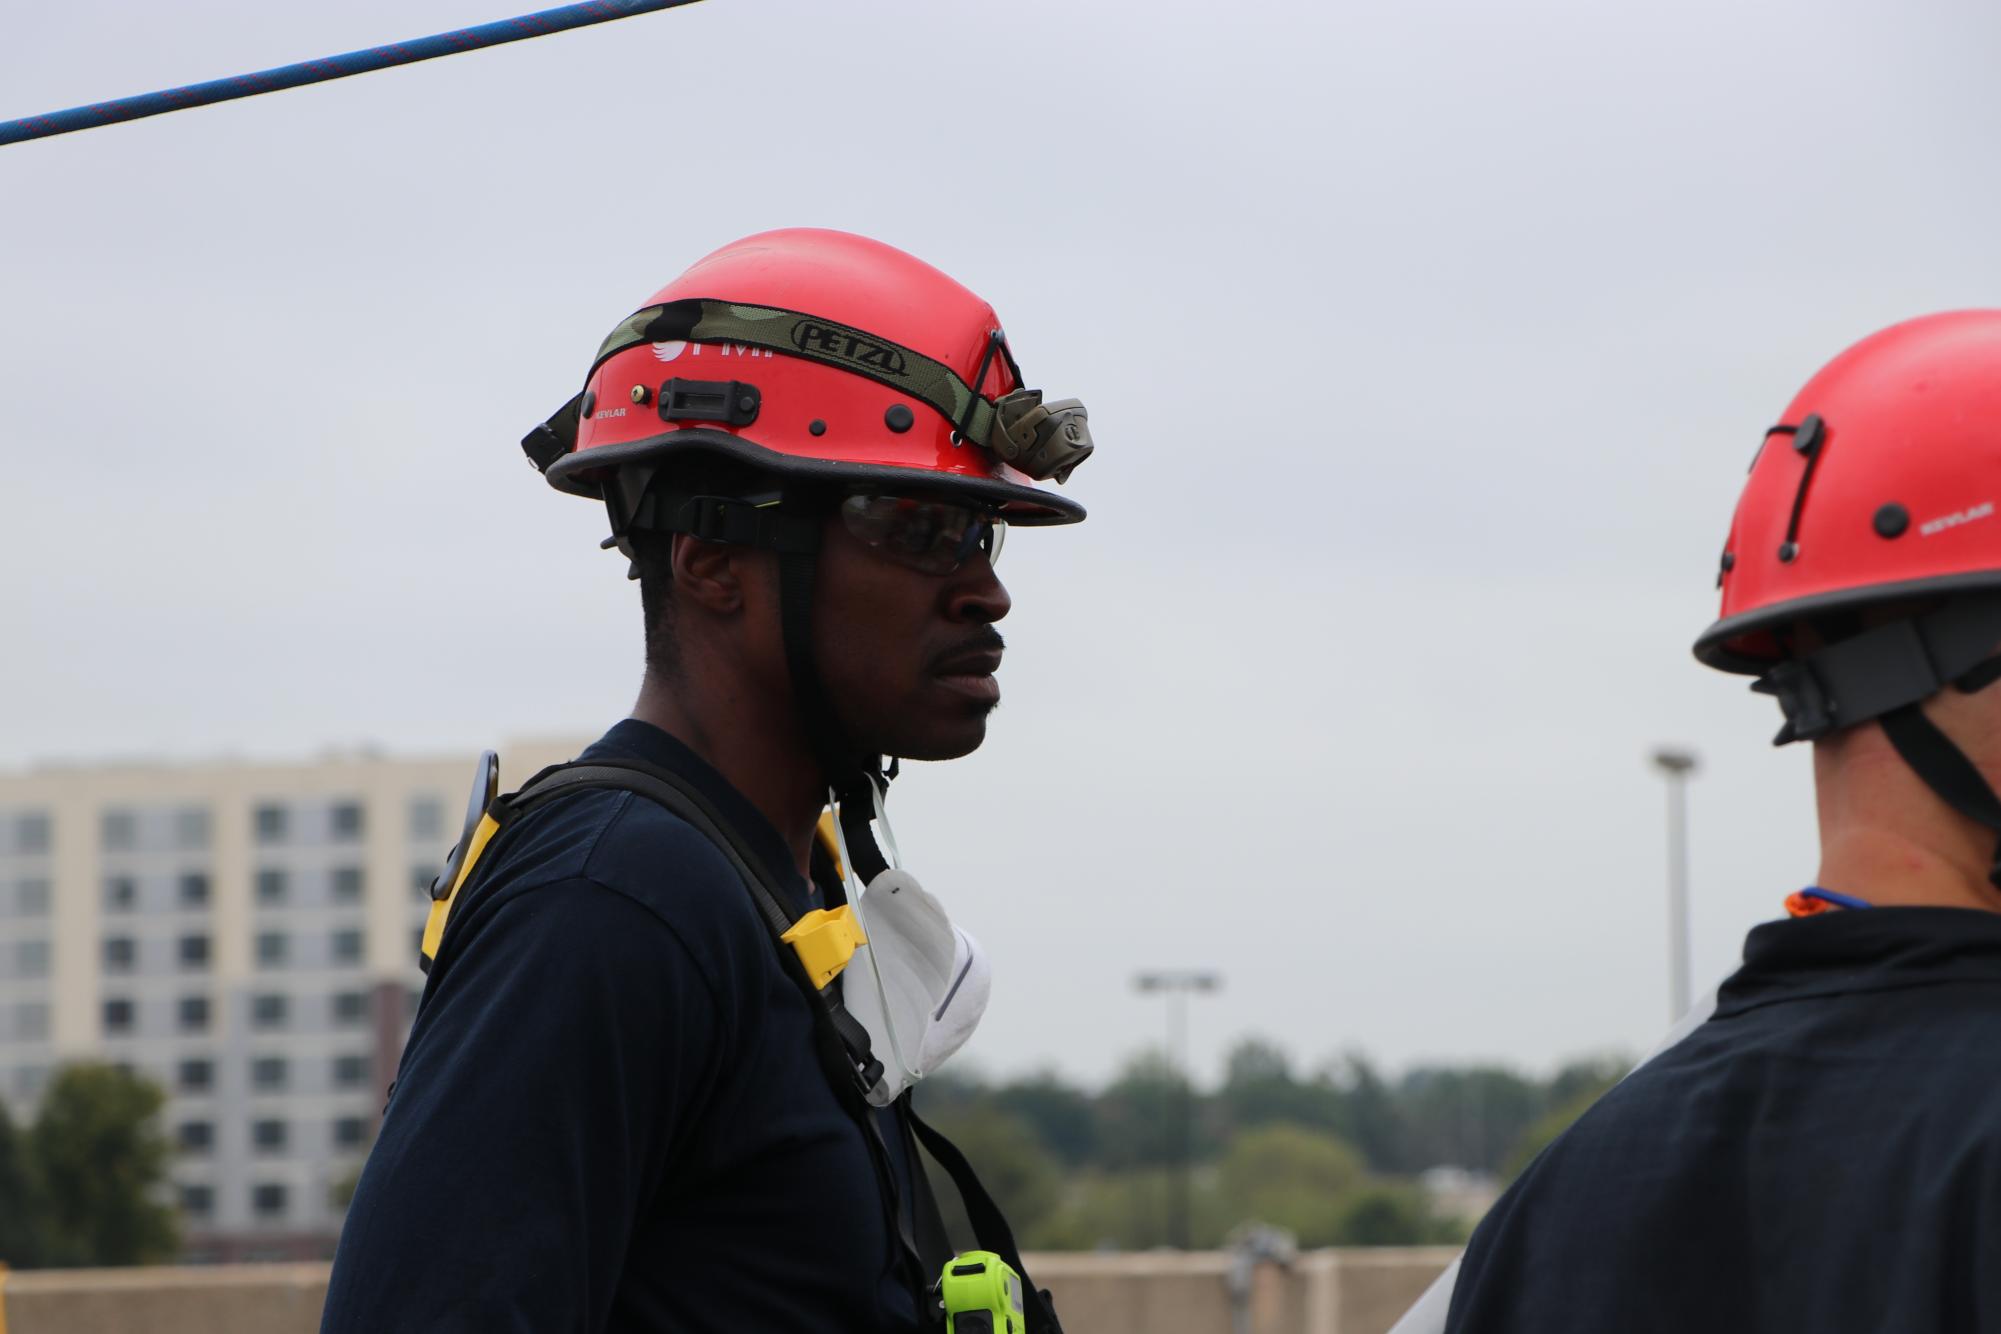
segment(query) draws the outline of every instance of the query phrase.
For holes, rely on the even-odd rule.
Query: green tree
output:
[[[175,1214],[157,1198],[163,1186],[170,1149],[157,1119],[165,1096],[155,1084],[105,1064],[77,1064],[59,1070],[46,1092],[29,1140],[34,1166],[42,1187],[46,1240],[45,1263],[63,1266],[117,1266],[169,1261],[179,1248]]]
[[[964,1154],[1018,1236],[1026,1234],[1056,1210],[1062,1187],[1061,1169],[1023,1122],[988,1102],[963,1105],[929,1118]],[[970,1249],[976,1242],[957,1191],[946,1174],[932,1165],[929,1173],[948,1231],[958,1246]]]
[[[1407,1183],[1378,1181],[1344,1198],[1331,1244],[1349,1246],[1383,1246],[1457,1243],[1465,1240],[1462,1227],[1457,1222],[1435,1219],[1421,1190]]]
[[[1090,1094],[1064,1082],[1052,1072],[1044,1072],[1027,1078],[1014,1080],[998,1088],[992,1095],[994,1104],[1028,1125],[1042,1145],[1067,1166],[1074,1167],[1091,1160],[1098,1150],[1097,1126]]]
[[[1361,1152],[1371,1167],[1378,1171],[1397,1171],[1401,1160],[1401,1112],[1395,1094],[1370,1061],[1360,1053],[1351,1052],[1322,1074],[1323,1080],[1338,1091],[1341,1106],[1336,1131]]]
[[[1494,1067],[1435,1067],[1412,1070],[1398,1083],[1397,1096],[1401,1134],[1397,1155],[1387,1166],[1399,1172],[1416,1172],[1436,1165],[1452,1165],[1486,1171],[1498,1171],[1510,1149],[1547,1106],[1543,1089],[1512,1071]]]
[[[1359,1154],[1350,1146],[1326,1133],[1280,1122],[1237,1134],[1222,1159],[1217,1172],[1217,1194],[1232,1223],[1259,1221],[1290,1229],[1303,1246],[1325,1246],[1337,1241],[1345,1200],[1365,1184],[1368,1172]]]
[[[31,1268],[43,1264],[41,1222],[44,1211],[42,1195],[28,1159],[25,1138],[16,1128],[4,1104],[0,1102],[0,1262],[19,1268]]]
[[[1294,1075],[1287,1055],[1274,1044],[1255,1038],[1242,1041],[1227,1056],[1225,1078],[1216,1100],[1225,1123],[1236,1131],[1283,1121],[1340,1135],[1343,1125],[1343,1100],[1341,1091],[1328,1079],[1301,1080]]]
[[[1171,1068],[1160,1051],[1150,1050],[1130,1060],[1095,1103],[1096,1141],[1101,1147],[1101,1163],[1113,1169],[1167,1165],[1180,1160],[1180,1117],[1187,1115],[1191,1154],[1199,1161],[1213,1146],[1213,1140],[1194,1091],[1184,1076]]]

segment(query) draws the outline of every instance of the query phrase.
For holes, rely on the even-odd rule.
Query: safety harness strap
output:
[[[1755,691],[1777,697],[1787,720],[1773,744],[1813,739],[1878,718],[1935,694],[1951,682],[1975,689],[1975,675],[2001,640],[2001,597],[1963,598],[1924,615],[1886,623],[1774,666],[1752,686]]]
[[[951,1178],[962,1199],[980,1248],[999,1254],[1023,1279],[1027,1334],[1062,1334],[1048,1292],[1037,1289],[1025,1268],[1009,1224],[961,1151],[911,1109],[907,1120],[916,1139]]]
[[[881,1079],[882,1064],[873,1056],[867,1030],[835,999],[806,977],[795,953],[782,939],[805,912],[804,907],[789,904],[782,888],[768,882],[758,870],[754,852],[701,794],[667,771],[635,761],[599,760],[545,768],[517,792],[501,799],[505,820],[571,791],[590,788],[611,788],[634,792],[685,820],[722,850],[750,894],[796,982],[809,992],[817,1015],[823,1018],[838,1042],[840,1081],[861,1094]]]
[[[923,1251],[902,1208],[886,1145],[863,1093],[882,1078],[881,1062],[873,1056],[868,1032],[835,997],[813,984],[794,953],[781,939],[799,914],[786,907],[781,890],[758,872],[756,857],[734,829],[699,792],[671,773],[637,761],[598,760],[546,767],[515,793],[500,799],[502,822],[562,795],[581,790],[608,788],[630,791],[665,808],[694,827],[723,853],[748,891],[776,941],[784,968],[807,997],[814,1015],[815,1051],[841,1103],[861,1130],[884,1186],[885,1219],[898,1240],[903,1264],[921,1304],[935,1266]],[[914,1190],[929,1188],[913,1170]]]
[[[896,1101],[902,1113],[896,1121],[906,1161],[916,1182],[913,1191],[913,1216],[918,1252],[923,1256],[928,1274],[942,1274],[944,1266],[958,1254],[950,1239],[937,1198],[924,1167],[912,1126],[916,1114],[913,1107],[911,1089],[905,1089]]]
[[[611,356],[642,343],[681,341],[736,344],[797,356],[869,378],[933,406],[973,442],[986,445],[994,423],[995,407],[951,368],[923,354],[870,333],[826,319],[785,309],[691,298],[642,309],[621,322],[602,343],[590,373]]]

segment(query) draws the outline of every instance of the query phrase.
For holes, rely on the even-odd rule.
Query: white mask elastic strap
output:
[[[865,887],[860,884],[847,843],[835,792],[829,788],[828,799],[845,884],[848,888],[849,903],[866,939],[871,936],[863,903]],[[875,948],[872,944],[866,947],[872,984],[880,1004],[891,1048],[890,1054],[907,1083],[922,1077],[904,1054]],[[875,795],[875,809],[887,828],[880,791],[872,782],[870,786]],[[888,837],[891,866],[898,865],[893,837]]]

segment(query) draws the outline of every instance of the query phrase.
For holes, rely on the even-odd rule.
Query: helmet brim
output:
[[[1983,570],[1846,589],[1789,600],[1716,621],[1699,637],[1692,649],[1696,658],[1705,665],[1723,671],[1747,675],[1761,675],[1784,657],[1772,633],[1796,622],[1837,613],[1851,613],[1888,604],[1963,593],[2001,590],[2001,570]]]
[[[771,450],[731,433],[700,428],[685,428],[634,441],[605,445],[567,454],[550,465],[545,476],[558,490],[594,499],[601,498],[600,474],[625,466],[655,463],[671,455],[701,453],[749,466],[779,478],[851,490],[879,486],[892,490],[916,490],[965,496],[994,505],[1011,526],[1053,526],[1081,522],[1086,516],[1085,507],[1068,497],[1000,479],[929,469],[815,459]]]

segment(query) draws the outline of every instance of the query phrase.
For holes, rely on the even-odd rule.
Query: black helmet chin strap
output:
[[[762,503],[734,496],[676,494],[653,486],[650,471],[624,470],[604,492],[614,534],[605,543],[633,556],[628,534],[635,527],[687,533],[700,539],[774,550],[779,560],[781,630],[797,713],[827,786],[834,791],[848,853],[863,886],[888,867],[870,825],[876,803],[896,770],[880,771],[880,757],[867,755],[846,736],[826,690],[813,648],[812,622],[822,518],[810,495],[782,495]]]
[[[2001,836],[2001,796],[1960,748],[1922,712],[1922,701],[1948,687],[1970,694],[2001,680],[2001,657],[1991,652],[2001,640],[2001,596],[1962,598],[1925,615],[1887,623],[1773,667],[1752,686],[1755,691],[1776,696],[1788,720],[1773,743],[1814,739],[1873,720],[1879,721],[1896,752],[1932,791],[1957,813]],[[2000,840],[1988,879],[2001,889],[2001,844]]]
[[[1922,712],[1920,704],[1908,704],[1883,716],[1879,721],[1896,751],[1932,790],[1956,812],[2001,836],[2001,798],[1963,751]],[[1997,843],[1996,855],[1989,873],[1990,883],[2001,889],[2001,843]]]
[[[826,692],[812,645],[812,617],[818,553],[816,549],[779,551],[781,627],[796,708],[815,757],[838,800],[838,816],[853,871],[865,886],[889,867],[869,825],[878,796],[886,790],[888,777],[879,770],[880,758],[867,756],[847,738]]]

